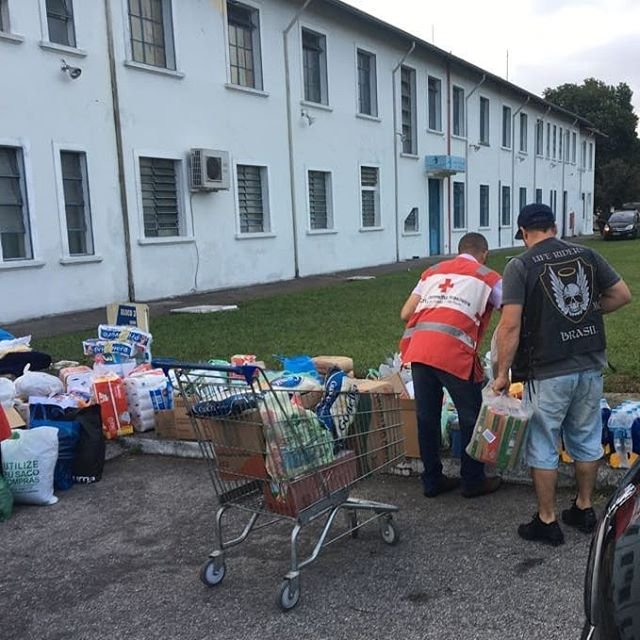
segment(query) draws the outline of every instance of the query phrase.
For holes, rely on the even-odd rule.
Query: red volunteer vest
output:
[[[488,324],[493,307],[488,301],[491,291],[501,278],[499,274],[473,260],[459,256],[453,259],[444,261],[428,269],[422,274],[423,294],[414,314],[409,320],[400,344],[400,349],[403,363],[418,362],[443,370],[464,380],[482,381],[483,370],[477,354],[477,350]]]

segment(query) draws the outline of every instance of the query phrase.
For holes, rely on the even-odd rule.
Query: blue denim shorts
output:
[[[562,437],[567,451],[574,460],[580,462],[590,462],[599,460],[603,454],[601,442],[602,430],[600,403],[603,391],[603,373],[597,370],[592,370],[541,380],[536,380],[526,384],[523,396],[524,403],[534,411],[529,424],[525,448],[526,462],[531,468],[557,470]]]

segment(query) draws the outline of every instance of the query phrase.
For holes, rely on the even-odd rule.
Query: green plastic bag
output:
[[[0,522],[4,521],[9,519],[12,513],[13,507],[13,495],[2,473],[2,465],[0,459]]]

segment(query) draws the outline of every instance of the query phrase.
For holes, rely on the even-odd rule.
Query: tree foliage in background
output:
[[[606,212],[611,206],[619,207],[625,202],[640,202],[640,141],[637,135],[638,116],[634,112],[632,102],[633,92],[626,83],[620,83],[616,86],[608,85],[594,78],[588,78],[580,85],[567,83],[554,88],[547,88],[543,93],[545,99],[590,121],[598,131],[604,133],[607,137],[596,136],[595,189],[595,206]]]

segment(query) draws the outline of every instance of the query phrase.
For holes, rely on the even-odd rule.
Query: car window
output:
[[[633,222],[636,217],[633,212],[614,212],[609,219],[610,222]]]

